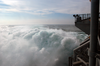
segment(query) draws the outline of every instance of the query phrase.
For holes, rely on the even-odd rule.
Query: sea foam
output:
[[[68,64],[68,57],[72,55],[73,52],[72,52],[74,48],[78,46],[80,42],[81,42],[85,39],[87,35],[81,32],[68,32],[64,31],[61,29],[54,29],[46,28],[42,26],[15,26],[11,27],[7,26],[0,26],[0,66],[67,66]]]

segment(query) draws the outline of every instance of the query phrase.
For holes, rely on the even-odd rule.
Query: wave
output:
[[[78,46],[80,42],[81,42],[88,36],[85,33],[81,32],[68,32],[61,30],[63,29],[58,29],[46,28],[42,26],[15,26],[11,27],[7,26],[0,26],[0,66],[67,66],[68,64],[68,57],[72,55],[73,52],[72,52],[74,48]]]

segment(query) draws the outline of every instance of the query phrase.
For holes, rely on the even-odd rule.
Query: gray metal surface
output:
[[[97,40],[98,36],[97,38],[98,34],[98,24],[99,20],[98,22],[99,14],[99,0],[91,0],[91,17],[90,30],[90,53],[92,54],[93,53],[97,53],[97,48],[98,38]],[[90,54],[89,59],[89,66],[95,66],[96,64],[96,60],[95,55],[91,56]]]

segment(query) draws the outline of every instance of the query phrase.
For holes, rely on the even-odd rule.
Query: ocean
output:
[[[73,25],[3,25],[5,26],[0,26],[0,66],[68,66],[68,57],[73,55],[73,49],[77,47],[87,36],[84,32],[81,31]]]

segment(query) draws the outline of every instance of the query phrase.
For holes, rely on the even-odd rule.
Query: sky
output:
[[[90,13],[90,1],[88,0],[0,0],[0,25],[17,25],[22,24],[20,25],[25,24],[23,25],[28,24],[74,24],[74,20],[75,22],[73,15],[74,14],[79,14]]]

